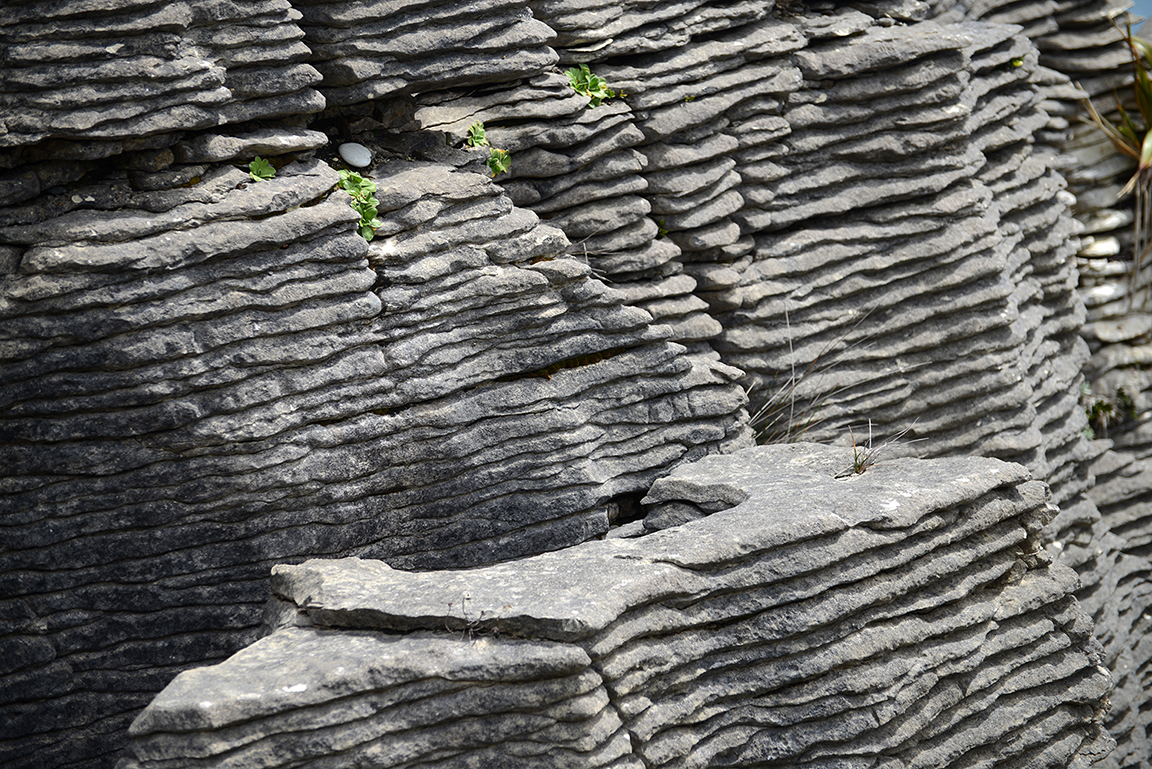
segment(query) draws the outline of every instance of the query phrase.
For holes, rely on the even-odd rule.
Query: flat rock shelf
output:
[[[886,461],[857,476],[844,449],[795,444],[710,456],[657,482],[646,500],[653,510],[678,501],[712,509],[696,521],[633,539],[611,538],[514,562],[469,570],[405,572],[376,561],[349,558],[275,567],[265,637],[221,664],[182,673],[131,727],[130,755],[119,768],[344,766],[529,767],[899,767],[1006,766],[1027,756],[1028,767],[1086,766],[1112,748],[1101,723],[1111,682],[1088,619],[1073,596],[1077,576],[1044,556],[1036,538],[1054,512],[1047,487],[1018,465],[980,458]]]

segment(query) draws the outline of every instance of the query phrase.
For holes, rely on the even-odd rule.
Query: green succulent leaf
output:
[[[505,150],[496,148],[490,148],[490,155],[486,163],[492,173],[493,178],[499,174],[504,173],[509,171],[511,166],[511,157],[509,152]]]
[[[489,144],[483,122],[477,122],[468,127],[468,137],[466,142],[466,146],[471,147],[478,147],[489,146]]]
[[[609,89],[605,79],[591,72],[587,64],[580,64],[579,67],[572,68],[566,71],[571,87],[578,93],[590,97],[589,107],[593,108],[601,105],[604,100],[617,96],[615,91]]]
[[[276,170],[269,161],[257,155],[249,164],[250,177],[255,181],[260,181],[273,178],[276,174]]]

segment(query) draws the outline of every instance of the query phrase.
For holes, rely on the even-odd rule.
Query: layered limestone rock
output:
[[[722,360],[745,371],[754,407],[772,409],[771,394],[788,390],[803,404],[817,404],[827,428],[812,435],[846,441],[845,426],[873,421],[885,436],[911,424],[917,453],[933,455],[976,451],[1019,460],[1052,480],[1060,501],[1072,500],[1088,486],[1078,393],[1079,370],[1088,353],[1076,333],[1084,311],[1071,290],[1075,228],[1061,182],[1032,138],[1052,122],[1040,107],[1049,76],[1019,28],[997,25],[912,23],[929,12],[915,3],[878,9],[815,11],[800,8],[774,19],[736,15],[691,45],[674,47],[659,35],[622,63],[595,48],[612,34],[573,23],[558,39],[562,60],[584,61],[623,97],[578,114],[581,124],[613,125],[614,134],[562,130],[512,106],[515,96],[491,91],[429,100],[418,112],[422,125],[462,133],[471,120],[482,119],[495,146],[512,148],[511,196],[564,229],[589,261],[696,350],[718,349]],[[607,156],[623,145],[620,164],[582,164],[594,152]],[[547,20],[577,10],[559,2],[537,10]],[[794,371],[821,370],[791,389]]]
[[[752,449],[683,466],[656,483],[645,500],[655,516],[669,505],[694,505],[708,512],[698,520],[637,539],[609,539],[512,563],[464,571],[402,572],[377,561],[342,559],[275,568],[268,636],[221,664],[181,674],[134,723],[127,769],[234,765],[252,768],[370,762],[374,765],[596,767],[805,765],[945,767],[1020,760],[1037,767],[1086,766],[1106,753],[1110,740],[1099,725],[1110,684],[1088,621],[1071,594],[1077,579],[1068,568],[1047,564],[1037,538],[1051,512],[1046,489],[1019,466],[986,459],[894,460],[855,475],[844,449],[797,445]]]
[[[512,169],[498,180],[513,201],[534,211],[551,225],[561,228],[572,243],[571,253],[625,293],[630,304],[651,313],[657,322],[672,327],[673,338],[696,352],[716,357],[707,341],[721,332],[719,324],[706,312],[707,306],[692,293],[696,285],[675,259],[681,251],[667,238],[645,194],[651,185],[643,173],[649,159],[634,147],[645,140],[630,106],[621,100],[591,108],[589,97],[576,94],[566,75],[546,75],[519,86],[478,91],[445,91],[421,96],[415,117],[423,127],[461,136],[475,123],[483,124],[489,144],[512,155]]]
[[[627,64],[603,68],[608,78],[629,94],[644,136],[653,213],[668,238],[679,247],[686,272],[697,279],[701,263],[730,262],[748,252],[752,242],[733,217],[746,205],[741,186],[744,172],[754,164],[753,147],[773,143],[790,129],[777,115],[782,100],[799,86],[800,76],[791,55],[808,42],[793,23],[767,19],[713,36],[699,45],[637,58]]]
[[[1141,306],[1148,281],[1147,272],[1131,283],[1132,201],[1119,193],[1135,169],[1131,162],[1114,151],[1104,134],[1087,120],[1086,97],[1103,113],[1116,119],[1116,94],[1125,94],[1132,75],[1130,54],[1119,41],[1125,22],[1132,21],[1123,14],[1131,3],[1091,1],[1068,3],[934,3],[938,19],[1007,21],[1023,25],[1039,51],[1041,64],[1051,70],[1040,86],[1050,123],[1035,136],[1047,146],[1048,162],[1065,176],[1077,200],[1073,210],[1085,229],[1078,255],[1079,293],[1086,307],[1087,322],[1080,329],[1091,351],[1082,388],[1082,404],[1094,414],[1092,426],[1098,441],[1089,449],[1095,481],[1087,502],[1069,504],[1053,524],[1061,561],[1077,569],[1083,585],[1077,594],[1094,619],[1106,648],[1106,659],[1118,682],[1108,723],[1120,745],[1105,766],[1147,768],[1152,751],[1147,736],[1152,723],[1146,711],[1146,684],[1152,656],[1143,639],[1150,602],[1144,585],[1152,571],[1146,546],[1149,497],[1145,480],[1152,442],[1145,425],[1150,381],[1142,369],[1147,357],[1148,326]]]
[[[547,45],[556,34],[521,3],[508,0],[478,4],[426,0],[399,4],[385,0],[361,1],[294,0],[293,5],[303,15],[300,23],[314,65],[324,77],[320,89],[332,106],[345,106],[393,95],[466,84],[473,85],[522,77],[544,71],[556,62],[557,54]]]
[[[773,5],[742,0],[717,7],[706,0],[675,0],[658,3],[630,0],[615,2],[604,0],[531,0],[528,4],[535,15],[556,31],[557,37],[553,44],[565,62],[601,61],[613,57],[680,48],[702,36],[740,26],[764,17],[773,11]]]
[[[564,235],[513,204],[466,153],[450,153],[458,163],[396,159],[374,168],[381,224],[371,245],[357,233],[357,217],[332,168],[313,153],[323,134],[202,135],[174,147],[182,162],[159,172],[117,172],[60,196],[0,211],[0,242],[4,242],[2,425],[5,437],[0,591],[15,634],[6,641],[6,765],[89,761],[163,683],[182,667],[224,656],[252,639],[265,578],[272,564],[306,556],[364,554],[409,567],[471,565],[573,545],[607,531],[611,519],[677,461],[750,443],[738,371],[712,360],[688,359],[661,327],[568,255]],[[246,159],[275,145],[297,153],[277,158],[275,178],[254,182]]]
[[[407,569],[474,565],[576,545],[636,516],[639,496],[675,463],[749,443],[744,386],[759,408],[776,392],[794,393],[827,421],[810,435],[845,441],[912,427],[899,453],[980,453],[1018,460],[1051,483],[1061,510],[1043,536],[1075,572],[1121,687],[1111,717],[1124,765],[1147,756],[1144,631],[1146,490],[1137,451],[1099,456],[1095,473],[1116,481],[1086,500],[1088,446],[1076,394],[1086,349],[1074,336],[1082,317],[1070,256],[1075,237],[1051,142],[1069,128],[1077,92],[1063,73],[1090,71],[1107,17],[1104,4],[823,3],[535,1],[531,3],[242,2],[177,3],[22,0],[0,11],[6,66],[0,88],[0,303],[2,435],[0,606],[13,631],[1,640],[6,721],[0,764],[107,765],[131,715],[178,670],[223,658],[251,640],[270,565],[315,556],[370,556]],[[519,686],[575,765],[589,755],[636,761],[623,735],[636,713],[598,720],[604,698],[583,673],[599,657],[542,639],[523,658],[590,693],[565,712],[562,697]],[[381,225],[367,246],[337,182],[327,141],[359,140],[372,149]],[[704,517],[716,504],[671,498],[623,531],[634,534]],[[564,68],[585,62],[619,94],[596,108],[570,88]],[[468,127],[482,120],[492,145],[512,153],[512,172],[489,181],[484,147],[464,148]],[[255,182],[245,168],[256,154],[274,160],[276,178]],[[473,662],[508,671],[522,653],[501,648]],[[494,686],[503,674],[470,672],[465,680]],[[1109,75],[1082,84],[1094,94],[1110,87]],[[514,734],[523,721],[508,715],[499,734]]]
[[[845,441],[844,425],[874,423],[883,436],[910,426],[909,436],[923,440],[913,451],[930,455],[976,451],[1016,459],[1051,477],[1060,501],[1072,499],[1087,486],[1076,384],[1087,352],[1075,333],[1083,314],[1074,292],[1071,238],[1076,232],[1059,179],[1033,151],[1032,134],[1048,122],[1033,77],[1036,54],[1015,28],[991,25],[883,25],[858,11],[844,10],[828,16],[801,16],[792,23],[808,44],[793,55],[799,80],[782,101],[761,93],[728,108],[733,139],[701,142],[730,153],[741,182],[732,192],[744,200],[732,213],[731,241],[683,257],[724,331],[714,343],[723,359],[748,373],[755,407],[778,408],[771,396],[783,390],[798,398],[801,413],[814,403],[825,425],[810,434]]]
[[[0,15],[0,44],[5,50],[5,71],[0,83],[0,149],[34,144],[49,139],[107,139],[138,147],[142,137],[253,120],[303,115],[320,111],[325,103],[314,87],[322,77],[308,62],[311,54],[298,23],[302,15],[286,0],[211,0],[207,2],[136,0],[71,4],[22,0],[6,4]],[[39,159],[58,160],[70,147],[55,145],[32,151]],[[114,143],[106,155],[122,151]]]
[[[736,381],[740,372],[716,361],[684,357],[664,326],[653,325],[649,314],[625,305],[623,295],[593,278],[589,266],[563,253],[567,245],[559,231],[540,225],[534,214],[518,208],[483,177],[438,166],[400,163],[380,167],[382,226],[369,250],[383,303],[380,333],[393,369],[386,374],[397,391],[382,404],[397,421],[388,432],[403,450],[392,465],[401,489],[385,504],[403,519],[409,506],[429,521],[427,526],[392,525],[374,552],[394,563],[427,566],[481,563],[571,545],[602,533],[616,514],[614,497],[638,493],[675,462],[750,442],[742,408],[745,398]],[[462,503],[461,472],[468,479],[467,508]]]

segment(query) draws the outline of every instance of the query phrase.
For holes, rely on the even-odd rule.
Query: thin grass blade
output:
[[[1140,155],[1137,143],[1127,138],[1109,121],[1098,112],[1090,100],[1084,100],[1094,121],[1116,148],[1120,152],[1127,155],[1137,161]]]

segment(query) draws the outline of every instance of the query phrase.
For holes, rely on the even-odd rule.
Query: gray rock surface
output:
[[[246,153],[265,146],[307,153],[318,134],[286,131],[281,136],[212,134],[175,145],[175,155],[190,160],[155,172],[120,171],[62,198],[3,210],[0,239],[4,244],[2,426],[5,442],[0,589],[7,618],[4,763],[13,767],[89,761],[173,673],[192,664],[222,657],[252,640],[270,565],[311,555],[379,556],[403,566],[470,565],[564,547],[605,532],[621,507],[679,460],[750,444],[739,372],[713,359],[687,358],[663,326],[592,276],[588,266],[566,255],[568,240],[511,201],[484,175],[443,163],[394,160],[374,168],[381,224],[370,245],[356,233],[357,218],[331,167],[316,158],[275,158],[276,177],[258,182],[249,177]]]
[[[311,50],[301,42],[300,14],[286,2],[236,3],[223,1],[154,3],[149,0],[127,0],[111,3],[85,3],[81,8],[46,0],[6,5],[0,35],[6,64],[0,87],[0,149],[59,138],[120,139],[203,128],[251,120],[303,115],[320,111],[325,101],[314,88],[321,76],[308,62]]]
[[[773,5],[742,0],[722,6],[715,6],[705,0],[676,0],[654,3],[637,0],[614,2],[607,0],[533,0],[528,3],[535,16],[558,32],[554,47],[561,51],[564,62],[603,60],[610,57],[667,50],[684,46],[695,37],[729,29],[763,18],[772,10]]]
[[[247,767],[370,760],[381,767],[426,762],[478,767],[495,758],[510,766],[756,766],[767,760],[795,765],[866,766],[885,759],[906,766],[946,767],[1026,756],[1035,767],[1086,765],[1107,750],[1110,741],[1099,725],[1111,684],[1085,616],[1072,596],[1075,574],[1042,558],[1036,538],[1052,511],[1045,488],[1021,467],[992,460],[894,460],[844,478],[845,450],[800,445],[755,448],[682,466],[653,487],[646,502],[726,503],[704,518],[637,539],[608,539],[515,562],[466,571],[404,572],[364,559],[313,561],[274,569],[269,636],[219,665],[181,674],[132,725],[131,757],[121,767],[208,766],[241,759]]]
[[[1118,437],[1114,452],[1083,440],[1079,372],[1091,351],[1095,393],[1146,392],[1147,324],[1116,321],[1123,210],[1105,200],[1125,168],[1110,161],[1069,165],[1061,152],[1091,158],[1100,144],[1075,126],[1080,91],[1106,96],[1121,80],[1107,3],[879,2],[797,4],[540,0],[529,3],[241,2],[175,3],[22,1],[0,12],[0,375],[3,541],[0,558],[5,714],[0,764],[106,767],[131,715],[179,669],[223,658],[250,641],[269,566],[313,556],[377,556],[403,567],[471,565],[568,546],[605,533],[633,536],[711,517],[720,501],[667,498],[637,521],[640,495],[676,462],[748,444],[744,387],[756,406],[813,366],[796,395],[811,436],[846,442],[913,429],[882,455],[978,453],[1019,460],[1050,483],[1062,511],[1038,538],[1075,573],[1119,684],[1109,724],[1122,743],[1110,766],[1147,765],[1144,623],[1148,566],[1143,465],[1152,441],[1140,428]],[[383,224],[367,247],[324,159],[344,140],[372,148]],[[1076,339],[1085,311],[1074,293],[1072,205],[1054,168],[1067,171],[1093,241],[1082,254],[1089,347]],[[482,149],[462,149],[466,128],[479,119],[514,159],[511,173],[489,183]],[[624,95],[589,110],[561,70],[583,61]],[[245,167],[255,154],[274,159],[277,178],[253,183]],[[1075,742],[1056,715],[1028,731]],[[1037,749],[1038,761],[1058,761],[1060,739]]]
[[[696,284],[674,260],[681,253],[674,243],[662,237],[663,225],[655,222],[651,198],[643,195],[649,186],[642,173],[648,160],[633,147],[644,140],[628,104],[617,100],[591,109],[588,97],[576,94],[565,75],[540,76],[517,88],[482,93],[449,91],[421,96],[415,118],[427,129],[445,130],[452,137],[464,133],[471,124],[482,122],[491,145],[512,153],[513,161],[508,180],[500,180],[513,202],[530,208],[551,225],[562,229],[572,243],[571,254],[588,264],[595,274],[620,286],[630,304],[649,312],[657,323],[670,325],[673,340],[714,359],[715,354],[704,342],[720,333],[720,325],[706,313],[706,305],[692,294]]]
[[[1139,692],[1152,660],[1142,638],[1148,601],[1140,585],[1150,571],[1141,516],[1146,494],[1139,484],[1152,451],[1143,422],[1123,413],[1121,389],[1140,415],[1148,411],[1151,382],[1142,371],[1148,332],[1133,301],[1142,289],[1133,290],[1129,281],[1132,213],[1130,200],[1121,199],[1120,190],[1134,171],[1132,162],[1116,153],[1102,133],[1086,120],[1083,98],[1091,98],[1099,110],[1115,119],[1115,92],[1124,93],[1131,78],[1129,54],[1119,40],[1127,3],[1092,1],[1062,4],[1034,3],[933,3],[938,20],[976,19],[1020,24],[1038,49],[1042,77],[1038,81],[1049,123],[1033,133],[1050,166],[1062,171],[1076,200],[1073,211],[1085,229],[1078,257],[1079,293],[1086,307],[1087,323],[1080,326],[1092,357],[1086,363],[1081,407],[1093,408],[1096,403],[1114,404],[1112,424],[1094,423],[1095,438],[1115,441],[1114,452],[1106,452],[1110,443],[1100,440],[1087,449],[1068,444],[1049,449],[1047,455],[1094,457],[1095,482],[1086,500],[1067,505],[1053,526],[1060,559],[1076,569],[1084,586],[1076,593],[1094,619],[1106,648],[1106,662],[1119,682],[1108,724],[1119,745],[1103,766],[1149,768],[1152,745],[1148,742],[1149,718],[1141,704],[1148,696]],[[1048,279],[1045,290],[1065,291],[1062,280]],[[1079,487],[1092,480],[1079,472],[1070,481]],[[1054,411],[1038,412],[1038,422],[1052,422]],[[1142,275],[1136,286],[1147,286],[1149,275]],[[1046,401],[1055,405],[1055,392]],[[1058,397],[1071,400],[1066,390]],[[1037,349],[1035,361],[1045,355]]]
[[[1064,456],[1082,440],[1075,379],[1085,351],[1077,339],[1078,303],[1068,288],[1071,253],[1064,243],[1076,230],[1060,195],[1061,181],[1031,156],[1031,132],[1046,121],[1028,74],[1034,53],[1009,27],[937,26],[925,22],[914,27],[870,27],[864,34],[813,41],[796,59],[807,80],[781,111],[791,131],[777,141],[736,155],[746,207],[734,216],[755,239],[749,255],[730,262],[724,283],[704,294],[726,330],[714,343],[724,359],[748,372],[763,398],[785,386],[791,371],[820,370],[800,382],[794,393],[805,403],[818,403],[828,426],[813,435],[837,437],[828,427],[871,421],[886,425],[884,437],[906,427],[925,444],[910,450],[931,454],[972,451],[1017,458],[1052,476],[1060,500],[1084,491],[1085,479],[1065,488],[1055,464],[1045,465],[1042,456]],[[1029,373],[1034,348],[1049,351],[1046,371]],[[973,420],[971,406],[958,406],[980,392],[982,419]],[[1044,392],[1050,413],[1036,420],[1037,393]],[[968,351],[977,349],[985,356],[975,367]],[[1050,375],[1058,359],[1061,375]]]
[[[1040,107],[1047,73],[1019,29],[993,25],[883,24],[877,19],[922,19],[927,7],[911,3],[908,8],[844,9],[742,21],[688,46],[640,52],[623,63],[589,46],[578,53],[626,99],[590,110],[620,136],[631,126],[641,134],[628,141],[645,159],[639,166],[584,163],[589,148],[616,149],[617,142],[557,129],[511,107],[496,107],[497,92],[423,107],[425,125],[463,126],[469,116],[487,115],[508,125],[484,123],[516,157],[509,195],[566,231],[595,268],[619,283],[632,302],[673,325],[675,338],[700,352],[713,349],[747,374],[755,407],[784,386],[793,370],[830,369],[795,388],[803,403],[818,403],[827,426],[818,436],[846,441],[845,426],[873,421],[889,434],[912,424],[919,454],[978,452],[1019,459],[1051,479],[1059,500],[1072,499],[1087,487],[1083,422],[1074,394],[1086,350],[1075,334],[1083,312],[1070,290],[1072,221],[1061,182],[1035,150],[1034,134],[1051,123]],[[971,405],[944,407],[982,397],[985,417],[973,423]],[[669,242],[659,261],[636,260],[664,240]],[[542,18],[559,17],[566,6],[536,9]],[[575,186],[594,173],[595,187]]]
[[[548,45],[555,33],[521,3],[504,0],[482,4],[447,3],[436,0],[404,3],[314,0],[295,0],[294,7],[303,15],[300,25],[311,54],[310,61],[324,77],[320,89],[330,104],[343,105],[437,88],[497,82],[539,73],[555,64],[558,56]]]

